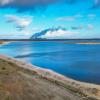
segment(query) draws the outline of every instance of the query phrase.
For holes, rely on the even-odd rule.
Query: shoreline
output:
[[[74,44],[87,45],[100,45],[100,42],[63,42],[66,44]]]
[[[11,43],[9,42],[5,42],[5,41],[1,43],[1,40],[0,42],[0,46],[1,46]]]
[[[79,43],[75,43],[78,44],[82,44],[85,45],[83,44],[88,45],[97,45],[98,44],[99,46],[100,42],[81,42]]]
[[[96,85],[91,83],[82,82],[78,81],[75,80],[62,75],[55,72],[51,70],[47,69],[41,68],[37,66],[31,65],[33,64],[23,62],[19,60],[15,60],[17,59],[11,57],[7,57],[3,55],[0,55],[0,59],[2,59],[8,62],[14,63],[15,64],[20,67],[31,71],[35,71],[37,74],[43,78],[52,82],[54,82],[58,85],[60,85],[64,87],[69,88],[71,91],[76,92],[79,94],[84,95],[82,96],[97,98],[95,99],[100,100],[100,85]]]

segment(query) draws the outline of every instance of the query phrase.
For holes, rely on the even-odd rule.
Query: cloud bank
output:
[[[63,2],[67,4],[70,3],[68,4],[73,4],[80,1],[84,1],[84,0],[4,0],[0,0],[0,8],[13,8],[18,10],[19,11],[20,11],[32,10],[39,7],[45,7],[51,4],[58,3],[59,2]],[[100,7],[100,0],[94,0],[94,4],[93,4],[92,8],[95,8]],[[86,3],[86,1],[87,1],[89,0],[85,0]]]
[[[54,3],[60,2],[64,2],[71,3],[78,1],[76,0],[0,0],[0,8],[13,8],[18,9],[18,11],[32,10],[33,9],[39,7],[44,7]]]
[[[25,17],[19,17],[15,15],[5,15],[6,21],[7,23],[11,23],[15,25],[15,27],[19,30],[23,30],[24,29],[30,25],[32,21],[32,19],[28,17],[29,18]]]

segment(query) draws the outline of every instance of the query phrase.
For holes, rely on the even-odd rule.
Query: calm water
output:
[[[91,82],[93,83],[100,84],[100,45],[91,45],[73,44],[67,44],[63,42],[14,42],[0,47],[0,54],[6,54],[6,55],[15,57],[15,58],[23,60],[31,63],[38,66],[45,68],[51,69],[59,73],[72,78],[78,80],[86,82]]]

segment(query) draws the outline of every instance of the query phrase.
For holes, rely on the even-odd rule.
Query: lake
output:
[[[14,57],[21,60],[25,61],[37,66],[44,68],[50,69],[56,72],[64,75],[76,80],[93,83],[100,84],[100,45],[98,44],[77,44],[73,43],[67,44],[66,41],[46,41],[44,41],[39,42],[14,42],[1,46],[0,47],[0,54],[2,54]]]

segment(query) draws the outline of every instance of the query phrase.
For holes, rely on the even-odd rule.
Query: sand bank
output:
[[[82,42],[78,43],[75,44],[82,44],[91,45],[95,45],[100,44],[100,42]]]
[[[54,93],[58,93],[56,95],[61,92],[60,97],[59,96],[58,94],[58,97],[60,98],[61,97],[64,98],[64,95],[66,98],[66,95],[65,95],[66,93],[69,99],[50,99],[45,99],[47,100],[100,100],[100,85],[98,85],[87,83],[76,81],[74,80],[59,74],[47,69],[39,68],[41,67],[34,66],[30,64],[28,64],[24,62],[19,61],[13,58],[4,56],[2,55],[0,55],[0,59],[5,61],[14,66],[15,65],[20,68],[21,68],[22,71],[18,71],[21,72],[19,73],[25,76],[30,77],[29,75],[26,75],[26,73],[23,73],[23,70],[27,70],[28,72],[28,74],[33,73],[35,73],[35,78],[37,77],[39,77],[39,79],[41,78],[45,85],[45,82],[48,86],[48,87],[44,87],[44,90],[48,88],[49,88],[48,93],[50,93],[50,90],[52,95],[53,92],[51,91],[49,87],[52,86],[53,84],[53,86],[52,90],[57,88],[60,88],[57,90],[53,90],[56,92]],[[44,86],[40,87],[42,85],[40,84],[39,84],[39,88],[41,88]],[[42,100],[42,99],[38,99],[41,100]],[[35,80],[37,79],[33,79]],[[46,100],[44,99],[43,99],[44,100]],[[63,95],[63,97],[62,96]]]

